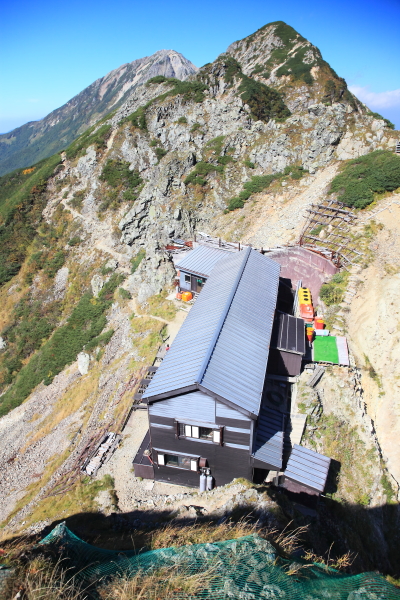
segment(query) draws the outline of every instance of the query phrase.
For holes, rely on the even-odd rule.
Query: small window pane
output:
[[[200,428],[196,426],[192,426],[192,437],[195,438],[199,438],[199,430]]]
[[[158,464],[161,465],[165,465],[165,458],[164,454],[158,454]]]
[[[220,443],[221,439],[221,434],[219,430],[214,430],[213,433],[213,439],[214,443]]]
[[[190,283],[191,281],[191,276],[186,274],[185,275],[185,283]]]
[[[179,466],[178,461],[178,456],[170,455],[165,455],[165,464],[168,466]]]
[[[176,457],[178,459],[178,463],[179,467],[190,470],[191,466],[191,460],[189,457],[185,457],[180,456]]]
[[[192,427],[189,425],[185,425],[185,436],[188,437],[192,437]]]
[[[204,439],[211,440],[213,439],[213,429],[209,428],[201,427],[199,428],[200,432],[200,439]]]

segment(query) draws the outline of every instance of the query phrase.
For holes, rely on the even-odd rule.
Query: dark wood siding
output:
[[[156,424],[171,425],[173,426],[175,421],[173,418],[169,417],[164,417],[157,415],[149,415],[149,419],[150,425],[154,423]]]
[[[246,445],[248,448],[250,444],[250,432],[247,434],[239,432],[233,432],[226,429],[224,429],[224,442],[227,443],[233,443],[235,444]]]
[[[236,449],[211,443],[206,443],[190,439],[182,438],[176,439],[174,430],[151,427],[152,447],[175,453],[193,455],[206,459],[217,486],[228,483],[237,477],[252,478],[252,468],[249,450]],[[168,481],[197,487],[199,483],[199,474],[182,469],[155,465],[155,480],[160,481]],[[241,443],[237,441],[233,443]]]
[[[251,421],[249,420],[243,421],[245,420],[233,419],[216,416],[216,424],[223,426],[227,426],[240,428],[245,429],[251,429]]]

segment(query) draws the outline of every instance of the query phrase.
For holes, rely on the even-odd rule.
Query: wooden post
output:
[[[218,238],[219,246],[220,248],[221,244],[221,238]]]
[[[239,252],[241,250],[241,246],[239,241],[238,246]]]

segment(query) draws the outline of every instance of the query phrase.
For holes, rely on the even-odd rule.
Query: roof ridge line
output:
[[[210,343],[206,354],[203,360],[195,380],[195,383],[200,384],[203,378],[221,330],[232,303],[249,257],[252,249],[249,245],[244,252],[244,256],[241,267],[237,275],[233,286],[219,320]]]

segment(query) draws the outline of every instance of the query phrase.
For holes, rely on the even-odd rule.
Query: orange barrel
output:
[[[191,292],[186,291],[182,293],[182,300],[185,302],[187,302],[191,300],[192,298],[193,297]]]
[[[324,320],[320,318],[316,318],[314,321],[315,327],[315,329],[324,329]]]
[[[182,299],[182,295],[179,291],[176,295],[176,297],[179,301],[180,300]]]
[[[300,307],[300,316],[304,319],[308,321],[313,320],[314,314],[314,310],[312,305],[310,304],[301,304]]]

